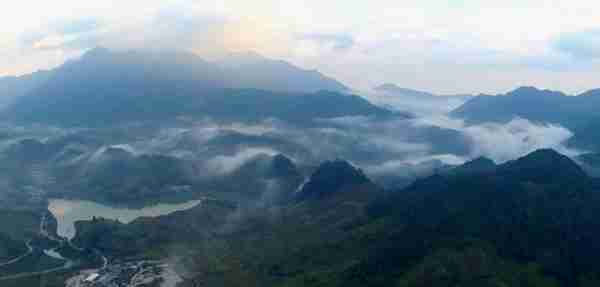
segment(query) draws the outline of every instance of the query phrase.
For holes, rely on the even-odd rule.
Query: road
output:
[[[49,274],[51,273],[68,270],[74,267],[72,263],[71,262],[67,262],[64,266],[46,270],[37,272],[20,273],[18,274],[1,277],[0,276],[0,281],[11,280],[19,279],[36,276]]]
[[[65,271],[76,266],[72,260],[67,260],[63,266],[36,272],[30,272],[22,273],[0,277],[0,281],[19,279],[36,276],[48,274],[61,271]],[[40,226],[39,234],[49,239],[50,240],[64,244],[64,240],[55,237],[50,234],[47,229],[47,221],[48,213],[44,213],[41,219]],[[26,244],[29,250],[26,254],[23,255],[8,262],[0,264],[0,267],[7,266],[18,262],[29,255],[34,251],[34,247],[30,245],[30,241],[27,241]],[[103,260],[106,260],[101,254],[98,254],[102,256]],[[104,261],[105,266],[107,263]]]
[[[24,254],[7,262],[3,263],[0,263],[0,267],[11,265],[20,261],[24,258],[28,256],[32,253],[34,249],[33,248],[30,244],[30,241],[26,241],[25,243],[28,249],[28,251]]]

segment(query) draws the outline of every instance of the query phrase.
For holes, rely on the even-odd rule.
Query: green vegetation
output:
[[[9,266],[0,267],[0,277],[18,274],[23,273],[44,271],[50,269],[64,267],[65,261],[52,258],[47,256],[40,250],[35,250],[33,253],[27,256],[17,263],[8,265]]]
[[[523,158],[500,165],[485,159],[480,159],[416,182],[407,189],[385,193],[359,170],[344,161],[327,162],[318,167],[304,186],[296,193],[289,189],[302,178],[285,157],[248,163],[235,178],[241,183],[247,183],[249,196],[235,203],[223,200],[207,200],[192,209],[154,218],[141,218],[129,224],[99,218],[77,224],[77,234],[73,244],[83,247],[93,262],[93,250],[98,250],[112,260],[135,259],[171,259],[176,261],[175,267],[186,280],[181,286],[327,286],[468,287],[472,286],[513,287],[594,286],[598,281],[600,270],[595,263],[600,254],[596,243],[600,238],[600,221],[596,210],[600,203],[597,185],[571,160],[551,150],[539,150]],[[257,192],[250,179],[252,174],[268,179],[288,179],[290,185],[266,197]]]
[[[544,275],[537,264],[518,264],[501,259],[493,251],[478,247],[469,247],[462,250],[441,250],[432,255],[425,257],[423,261],[400,278],[395,286],[401,287],[408,286],[416,287],[437,286],[470,286],[477,287],[481,286],[496,287],[510,286],[515,287],[525,286],[538,287],[559,287],[559,282],[555,279]]]
[[[154,155],[145,155],[140,157],[126,156],[113,159],[109,159],[94,166],[86,175],[82,176],[80,181],[67,188],[71,190],[80,190],[90,195],[86,196],[102,202],[135,203],[141,205],[154,202],[164,202],[167,197],[174,197],[174,192],[167,189],[173,186],[191,186],[191,180],[181,160],[166,156]],[[179,199],[183,201],[187,198]]]
[[[20,240],[25,241],[25,239],[34,237],[39,232],[41,215],[33,211],[0,210],[0,224],[1,232],[16,240]]]
[[[0,210],[0,264],[24,254],[28,251],[25,242],[34,238],[39,231],[40,225],[40,215],[32,211]]]
[[[595,260],[600,254],[594,246],[600,235],[596,231],[600,225],[595,212],[600,200],[589,179],[575,163],[553,151],[541,150],[521,159],[498,166],[481,159],[450,172],[445,172],[417,182],[407,189],[390,193],[382,192],[357,170],[342,162],[324,164],[316,171],[300,193],[307,192],[312,196],[295,195],[286,201],[253,208],[212,201],[191,210],[153,219],[139,220],[127,225],[101,220],[79,224],[77,242],[82,246],[99,249],[115,258],[136,256],[153,258],[180,257],[178,265],[187,280],[183,287],[201,284],[228,286],[530,286],[586,286],[594,282],[597,269]],[[333,184],[327,180],[332,175],[339,179]]]
[[[64,287],[65,285],[65,281],[76,274],[74,270],[63,270],[65,271],[60,271],[49,274],[38,275],[20,278],[8,280],[0,280],[0,285],[4,287]]]
[[[1,264],[19,256],[27,252],[28,250],[23,241],[18,241],[13,239],[4,233],[0,233],[0,264]]]

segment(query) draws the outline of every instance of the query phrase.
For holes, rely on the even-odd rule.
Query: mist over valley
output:
[[[487,286],[494,287],[590,287],[600,285],[600,247],[600,92],[597,77],[599,38],[597,29],[577,30],[595,23],[591,6],[574,11],[530,4],[502,9],[467,3],[381,3],[314,3],[258,1],[249,5],[230,0],[216,6],[180,1],[168,5],[132,0],[109,7],[95,0],[88,3],[96,9],[76,11],[99,16],[74,20],[61,14],[66,1],[40,6],[52,20],[29,9],[0,18],[2,24],[0,76],[0,286],[37,287],[362,286],[443,287]]]

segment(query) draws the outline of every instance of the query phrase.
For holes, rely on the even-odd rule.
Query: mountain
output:
[[[497,173],[504,177],[522,182],[529,182],[539,184],[554,184],[554,183],[578,185],[586,182],[587,176],[581,167],[568,157],[550,149],[541,149],[533,152],[522,158],[508,162],[498,167]]]
[[[247,205],[220,200],[204,200],[202,206],[156,218],[142,218],[128,224],[99,219],[92,221],[78,222],[75,243],[88,249],[98,249],[111,258],[148,254],[174,244],[184,244],[185,248],[185,264],[190,272],[185,275],[186,281],[183,286],[193,286],[197,280],[220,286],[272,286],[289,270],[299,267],[298,263],[287,265],[282,260],[291,252],[336,241],[344,237],[344,228],[354,220],[363,217],[366,204],[381,194],[360,171],[345,161],[338,160],[323,163],[311,177],[311,191],[318,190],[322,197],[306,197],[304,201],[293,198],[270,205]],[[258,158],[247,167],[239,169],[250,172],[250,167],[258,167],[258,174],[285,178],[298,175],[291,160],[282,155],[277,155],[271,158]],[[222,257],[222,266],[230,270],[227,276],[213,272],[213,259]],[[324,173],[338,173],[339,186],[321,177]],[[275,168],[284,168],[287,172],[275,172]],[[239,276],[230,275],[241,271]]]
[[[244,202],[246,206],[257,207],[269,207],[282,202],[289,201],[293,196],[294,191],[300,186],[304,178],[299,169],[293,161],[285,155],[279,154],[272,156],[265,154],[260,154],[245,162],[238,168],[229,174],[223,176],[211,187],[220,193],[224,192],[235,196],[228,196],[238,202]]]
[[[48,146],[47,146],[40,141],[35,139],[23,139],[11,145],[4,152],[6,162],[7,161],[19,161],[24,163],[29,162],[33,162],[37,161],[46,160],[51,156],[51,151]]]
[[[391,226],[401,227],[394,251],[389,250],[387,255],[378,253],[379,260],[409,261],[414,250],[410,253],[399,246],[413,246],[427,241],[426,245],[418,245],[424,250],[455,250],[457,258],[467,250],[490,254],[488,248],[505,260],[535,264],[540,271],[557,279],[567,286],[578,286],[575,282],[593,272],[598,272],[593,259],[600,250],[592,246],[600,234],[594,231],[600,224],[594,207],[600,203],[600,197],[588,178],[576,163],[552,150],[539,150],[522,158],[498,166],[487,172],[469,176],[451,174],[434,176],[417,182],[407,189],[392,194],[375,202],[370,208],[371,215],[382,220],[395,223],[387,226],[388,233],[392,233]],[[413,269],[413,275],[406,275],[404,279],[414,283],[406,286],[426,286],[415,283],[426,278],[410,278],[414,275],[440,279],[435,273],[451,266],[469,264],[462,259],[456,262],[448,261],[437,266],[430,266],[432,270]],[[498,266],[487,271],[491,277],[500,276],[502,268]],[[433,258],[427,258],[419,264],[430,264]],[[484,278],[476,286],[487,286]],[[558,286],[558,282],[553,285],[524,285],[529,286]]]
[[[577,96],[569,96],[561,92],[546,90],[542,90],[532,87],[521,87],[504,95],[490,96],[477,96],[460,107],[451,112],[451,115],[464,119],[471,123],[490,122],[507,122],[516,117],[527,119],[532,121],[559,124],[568,128],[574,128],[587,123],[598,114],[594,107],[600,106],[600,92],[597,90],[590,91]]]
[[[438,95],[428,92],[405,88],[400,87],[394,84],[386,83],[374,88],[375,93],[373,96],[376,102],[399,110],[408,111],[418,114],[432,114],[446,113],[460,106],[472,98],[474,97],[470,95]]]
[[[296,198],[301,199],[316,198],[316,199],[328,197],[339,192],[343,192],[345,188],[363,185],[372,185],[371,181],[366,177],[362,171],[344,160],[335,160],[322,163],[297,193]]]
[[[301,175],[293,161],[284,155],[278,154],[272,158],[265,171],[265,175],[267,178],[290,177],[297,177],[301,176]]]
[[[578,162],[579,162],[584,170],[591,176],[596,178],[600,178],[600,153],[587,153],[581,155],[577,157]]]
[[[176,264],[184,269],[182,286],[197,286],[203,284],[226,286],[475,286],[531,286],[535,287],[576,286],[596,286],[599,269],[596,263],[600,252],[596,243],[600,238],[597,206],[600,202],[600,195],[572,161],[552,150],[540,150],[511,162],[497,165],[485,158],[480,158],[454,169],[461,172],[445,172],[418,181],[406,189],[380,193],[358,169],[343,160],[326,162],[319,166],[299,193],[306,193],[306,199],[281,202],[278,206],[248,211],[242,207],[213,200],[207,201],[200,207],[157,218],[139,219],[127,225],[100,219],[78,223],[78,233],[74,241],[78,246],[101,251],[112,259],[149,254],[179,255],[182,259]],[[327,178],[338,178],[335,183]]]
[[[439,95],[432,93],[408,88],[404,88],[394,84],[389,83],[385,83],[374,88],[375,91],[379,92],[386,93],[393,96],[400,96],[411,97],[415,99],[438,100],[446,100],[449,98],[467,100],[473,98],[473,95],[463,94],[443,95]]]
[[[495,162],[490,159],[484,157],[480,157],[465,163],[462,165],[451,169],[446,172],[453,175],[468,176],[473,176],[479,174],[484,174],[492,172],[498,168]]]
[[[47,71],[40,71],[31,74],[18,77],[0,77],[0,109],[4,109],[15,101],[19,97],[25,95],[29,92],[35,89],[41,85],[47,80],[51,73]]]
[[[404,88],[398,86],[394,84],[387,83],[379,86],[375,87],[375,91],[382,92],[404,96],[418,98],[430,99],[437,96],[433,94],[428,92],[426,92],[412,89]]]
[[[20,122],[35,122],[49,124],[79,126],[89,126],[138,121],[161,121],[183,116],[200,118],[209,117],[222,121],[235,120],[253,121],[271,118],[300,122],[309,122],[313,119],[357,115],[390,115],[388,111],[377,107],[358,96],[326,91],[311,93],[293,92],[277,92],[259,89],[270,87],[257,86],[252,89],[230,89],[241,85],[235,84],[235,77],[218,65],[203,60],[192,54],[173,52],[150,53],[133,51],[127,52],[115,52],[99,48],[90,51],[79,59],[71,61],[50,72],[49,79],[42,85],[22,96],[8,110],[8,116]],[[255,67],[264,64],[270,66],[270,60],[247,64]],[[311,90],[330,88],[329,83],[318,87],[313,85]],[[290,73],[294,70],[292,66],[285,65]]]
[[[574,135],[569,141],[569,145],[585,150],[590,151],[596,152],[600,153],[600,117],[594,115],[594,118],[584,124],[580,125],[574,129]]]
[[[339,92],[347,92],[351,90],[341,83],[334,79],[324,75],[315,70],[304,70],[282,60],[274,60],[266,58],[258,54],[249,52],[249,53],[232,54],[224,59],[217,62],[217,65],[225,71],[230,88],[255,88],[279,92],[290,92],[313,93],[324,90]]]
[[[93,158],[93,162],[83,168],[76,178],[70,180],[64,179],[61,184],[65,195],[91,199],[102,202],[115,203],[132,206],[143,206],[149,203],[170,201],[174,202],[186,200],[191,193],[193,179],[191,167],[182,160],[167,156],[159,155],[147,155],[135,156],[122,149],[113,147],[105,150],[100,158]]]

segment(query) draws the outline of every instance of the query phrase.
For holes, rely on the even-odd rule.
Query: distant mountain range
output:
[[[586,123],[576,127],[574,130],[575,136],[571,139],[569,143],[574,146],[578,147],[585,150],[594,151],[600,153],[600,114]]]
[[[416,98],[427,99],[433,100],[450,97],[457,98],[469,99],[473,97],[472,95],[464,94],[443,95],[439,95],[432,93],[408,88],[404,88],[390,83],[386,83],[379,86],[375,87],[375,90],[379,92],[383,92],[396,95]]]
[[[575,128],[589,123],[591,120],[600,115],[597,109],[600,105],[600,90],[592,90],[577,96],[569,96],[559,91],[542,90],[532,87],[521,87],[504,95],[490,96],[483,95],[474,98],[452,112],[453,116],[459,117],[473,123],[482,122],[506,122],[518,117],[533,121],[559,124],[569,128]]]
[[[232,54],[216,62],[217,67],[221,69],[226,76],[226,81],[229,88],[248,88],[261,89],[279,92],[304,93],[312,93],[324,90],[339,92],[348,92],[350,89],[335,79],[326,76],[315,70],[304,70],[285,61],[279,60],[272,60],[255,53],[250,52],[244,53]]]
[[[98,48],[85,53],[80,59],[71,61],[47,73],[47,79],[29,90],[7,109],[6,116],[17,121],[65,125],[98,125],[130,121],[161,120],[182,116],[197,117],[209,117],[219,120],[259,120],[267,118],[278,118],[291,121],[309,121],[316,118],[361,115],[388,115],[388,111],[377,107],[360,97],[339,93],[348,89],[343,85],[314,71],[306,71],[281,61],[275,61],[254,55],[234,56],[221,63],[210,63],[192,54],[176,52],[148,53],[144,52],[116,52]]]
[[[592,90],[576,96],[570,96],[558,91],[542,90],[532,87],[521,87],[506,94],[494,96],[484,95],[475,97],[450,113],[452,116],[464,119],[469,123],[473,124],[485,122],[507,122],[517,117],[540,123],[547,123],[560,125],[569,129],[574,133],[574,137],[568,142],[572,146],[584,150],[600,152],[600,113],[598,109],[600,105],[600,89]]]
[[[428,92],[405,88],[400,87],[394,84],[387,83],[374,88],[375,94],[375,101],[382,104],[392,107],[399,110],[409,111],[418,114],[447,113],[460,106],[472,98],[472,95],[438,95]]]
[[[18,97],[23,96],[35,89],[47,81],[51,73],[47,71],[41,71],[18,77],[0,77],[0,109],[4,108],[13,103]]]

